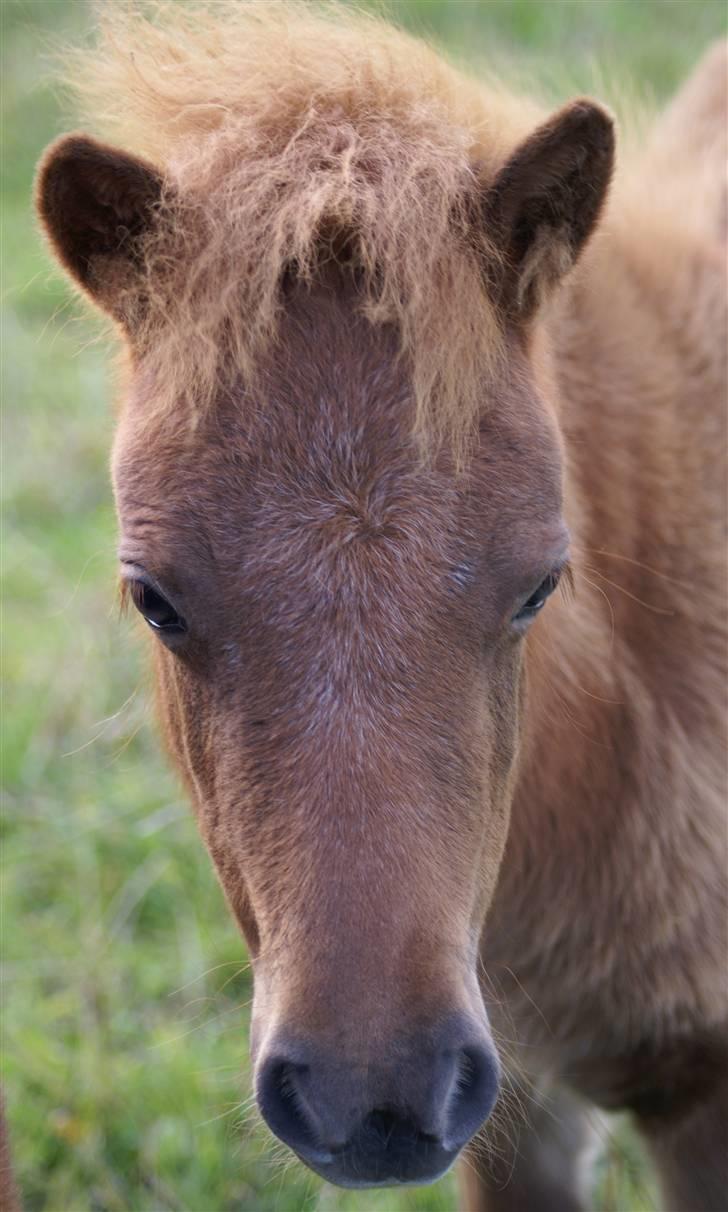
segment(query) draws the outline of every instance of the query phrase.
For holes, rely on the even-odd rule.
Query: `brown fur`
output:
[[[391,1116],[397,1085],[419,1106],[443,1021],[467,1022],[485,1047],[488,1029],[475,973],[479,949],[485,1002],[498,1034],[519,1041],[509,1066],[523,1083],[567,1085],[572,1134],[551,1133],[557,1163],[525,1127],[511,1186],[481,1163],[464,1196],[476,1212],[521,1206],[582,1207],[576,1167],[563,1158],[580,1140],[578,1097],[633,1109],[652,1147],[671,1207],[709,1208],[724,1179],[720,1112],[726,1101],[725,520],[721,450],[726,374],[720,166],[711,150],[722,116],[715,55],[656,133],[641,171],[623,174],[593,240],[612,166],[612,123],[596,104],[580,100],[549,119],[500,92],[466,83],[427,50],[380,25],[279,4],[198,10],[162,5],[159,27],[125,16],[83,75],[96,98],[100,79],[131,133],[127,145],[151,162],[128,223],[130,158],[75,136],[52,147],[39,171],[39,208],[61,257],[87,291],[126,325],[132,369],[113,459],[125,577],[149,579],[187,619],[187,636],[155,647],[162,718],[223,885],[255,958],[253,1049],[260,1077],[282,1040],[317,1049],[294,1094],[348,1134],[370,1108]],[[523,643],[510,619],[564,554],[568,522],[577,595],[556,595]],[[78,154],[84,182],[103,182],[103,208],[80,203],[102,228],[78,253]],[[699,220],[683,211],[682,154],[708,189]],[[707,133],[704,153],[683,145],[694,123]],[[704,1156],[697,1176],[690,1161],[698,1124]]]
[[[261,5],[221,2],[191,8],[163,0],[151,6],[159,20],[153,23],[132,6],[110,5],[103,12],[100,45],[91,57],[80,52],[68,62],[68,83],[85,104],[92,125],[164,169],[169,188],[161,206],[160,225],[146,240],[155,408],[203,410],[226,384],[228,369],[252,375],[280,317],[279,282],[289,265],[302,277],[310,276],[321,253],[322,228],[345,226],[366,287],[359,304],[372,319],[396,323],[402,348],[410,358],[419,419],[431,432],[462,437],[481,407],[480,382],[483,366],[497,358],[500,343],[498,319],[482,290],[478,261],[496,256],[485,229],[468,223],[468,206],[480,179],[487,180],[519,137],[536,123],[538,108],[462,79],[426,46],[374,19],[333,5],[315,11],[276,0]]]

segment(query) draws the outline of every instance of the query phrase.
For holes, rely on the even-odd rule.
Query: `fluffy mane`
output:
[[[155,163],[168,182],[157,232],[145,249],[148,334],[160,401],[202,409],[214,398],[226,365],[252,378],[261,350],[276,331],[282,277],[291,265],[305,279],[321,258],[325,233],[345,236],[360,273],[363,308],[373,323],[395,323],[412,372],[420,432],[462,439],[482,402],[483,370],[499,356],[499,323],[484,286],[482,257],[494,254],[473,216],[473,202],[516,144],[539,120],[541,111],[494,85],[482,86],[463,76],[425,45],[380,20],[345,7],[278,0],[218,0],[210,5],[163,0],[154,4],[112,3],[101,8],[96,46],[70,54],[66,75],[92,131]]]

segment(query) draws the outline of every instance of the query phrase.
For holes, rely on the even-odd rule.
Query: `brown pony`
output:
[[[225,892],[250,948],[255,972],[252,1043],[258,1104],[271,1129],[320,1175],[344,1186],[430,1181],[442,1173],[481,1129],[505,1080],[527,1110],[485,1157],[470,1146],[462,1193],[468,1210],[581,1209],[587,1106],[631,1109],[654,1157],[669,1209],[718,1210],[728,1192],[726,943],[725,594],[722,429],[725,399],[725,51],[712,52],[642,150],[613,176],[614,122],[595,102],[579,98],[550,116],[497,86],[473,84],[405,34],[351,12],[275,3],[160,6],[155,18],[112,4],[98,50],[79,56],[72,73],[96,121],[130,151],[71,134],[50,147],[38,172],[37,207],[53,249],[74,280],[119,324],[129,365],[113,461],[124,591],[150,625],[163,722]]]

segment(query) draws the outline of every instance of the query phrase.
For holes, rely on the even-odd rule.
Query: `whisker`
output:
[[[60,756],[64,758],[74,756],[81,752],[95,743],[107,730],[128,708],[140,690],[138,685],[128,697],[118,710],[110,716],[98,722],[95,726],[99,729],[91,738],[73,750],[62,753]]]
[[[674,616],[675,611],[670,609],[659,607],[645,601],[616,582],[612,580],[599,570],[590,565],[588,570],[599,577],[609,585],[633,601],[654,613],[665,616]]]
[[[560,669],[549,687],[555,695],[559,706],[567,720],[582,737],[590,743],[606,749],[611,747],[586,732],[572,714],[567,705],[569,701],[561,688],[559,678],[561,674]],[[572,685],[578,690],[588,696],[610,705],[621,705],[618,701],[603,699],[598,696],[591,695],[572,678]],[[528,638],[530,643],[551,658],[552,654],[544,645],[540,644],[536,637],[532,635]]]
[[[624,562],[648,572],[657,577],[685,589],[692,590],[693,586],[651,566],[642,561],[601,548],[592,548],[586,547],[580,548],[575,546],[573,550],[581,550],[590,554],[603,556]]]
[[[175,996],[199,981],[226,966],[235,965],[239,965],[240,960],[232,960],[228,961],[224,961],[206,970],[198,976],[194,977],[189,981],[168,993],[169,997]],[[249,963],[245,967],[247,968],[251,967]],[[224,990],[225,985],[221,986]]]
[[[154,1044],[148,1045],[148,1050],[155,1050],[176,1043],[204,1027],[218,1022],[224,1017],[238,1011],[248,1008],[252,1001],[252,997],[245,1002],[227,1009],[210,1018],[206,1018],[201,1022],[196,1024],[188,1030]]]
[[[615,618],[613,606],[609,597],[601,587],[597,585],[586,576],[582,568],[582,578],[588,585],[602,596],[606,602],[609,610],[611,623],[610,628],[610,634],[609,647],[611,652],[614,643],[615,633]],[[589,567],[588,571],[594,571]]]

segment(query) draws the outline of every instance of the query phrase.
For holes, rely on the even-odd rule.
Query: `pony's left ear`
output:
[[[74,134],[61,137],[47,149],[39,166],[36,184],[36,206],[41,222],[54,252],[68,273],[96,304],[131,330],[140,308],[142,292],[141,239],[151,226],[163,191],[163,179],[154,167],[142,160],[83,135]]]
[[[528,320],[548,293],[576,261],[597,220],[607,193],[613,168],[615,139],[613,120],[605,110],[589,100],[577,100],[564,107],[530,135],[514,152],[486,193],[484,216],[488,233],[502,259],[496,270],[496,290],[500,303],[512,318]]]

